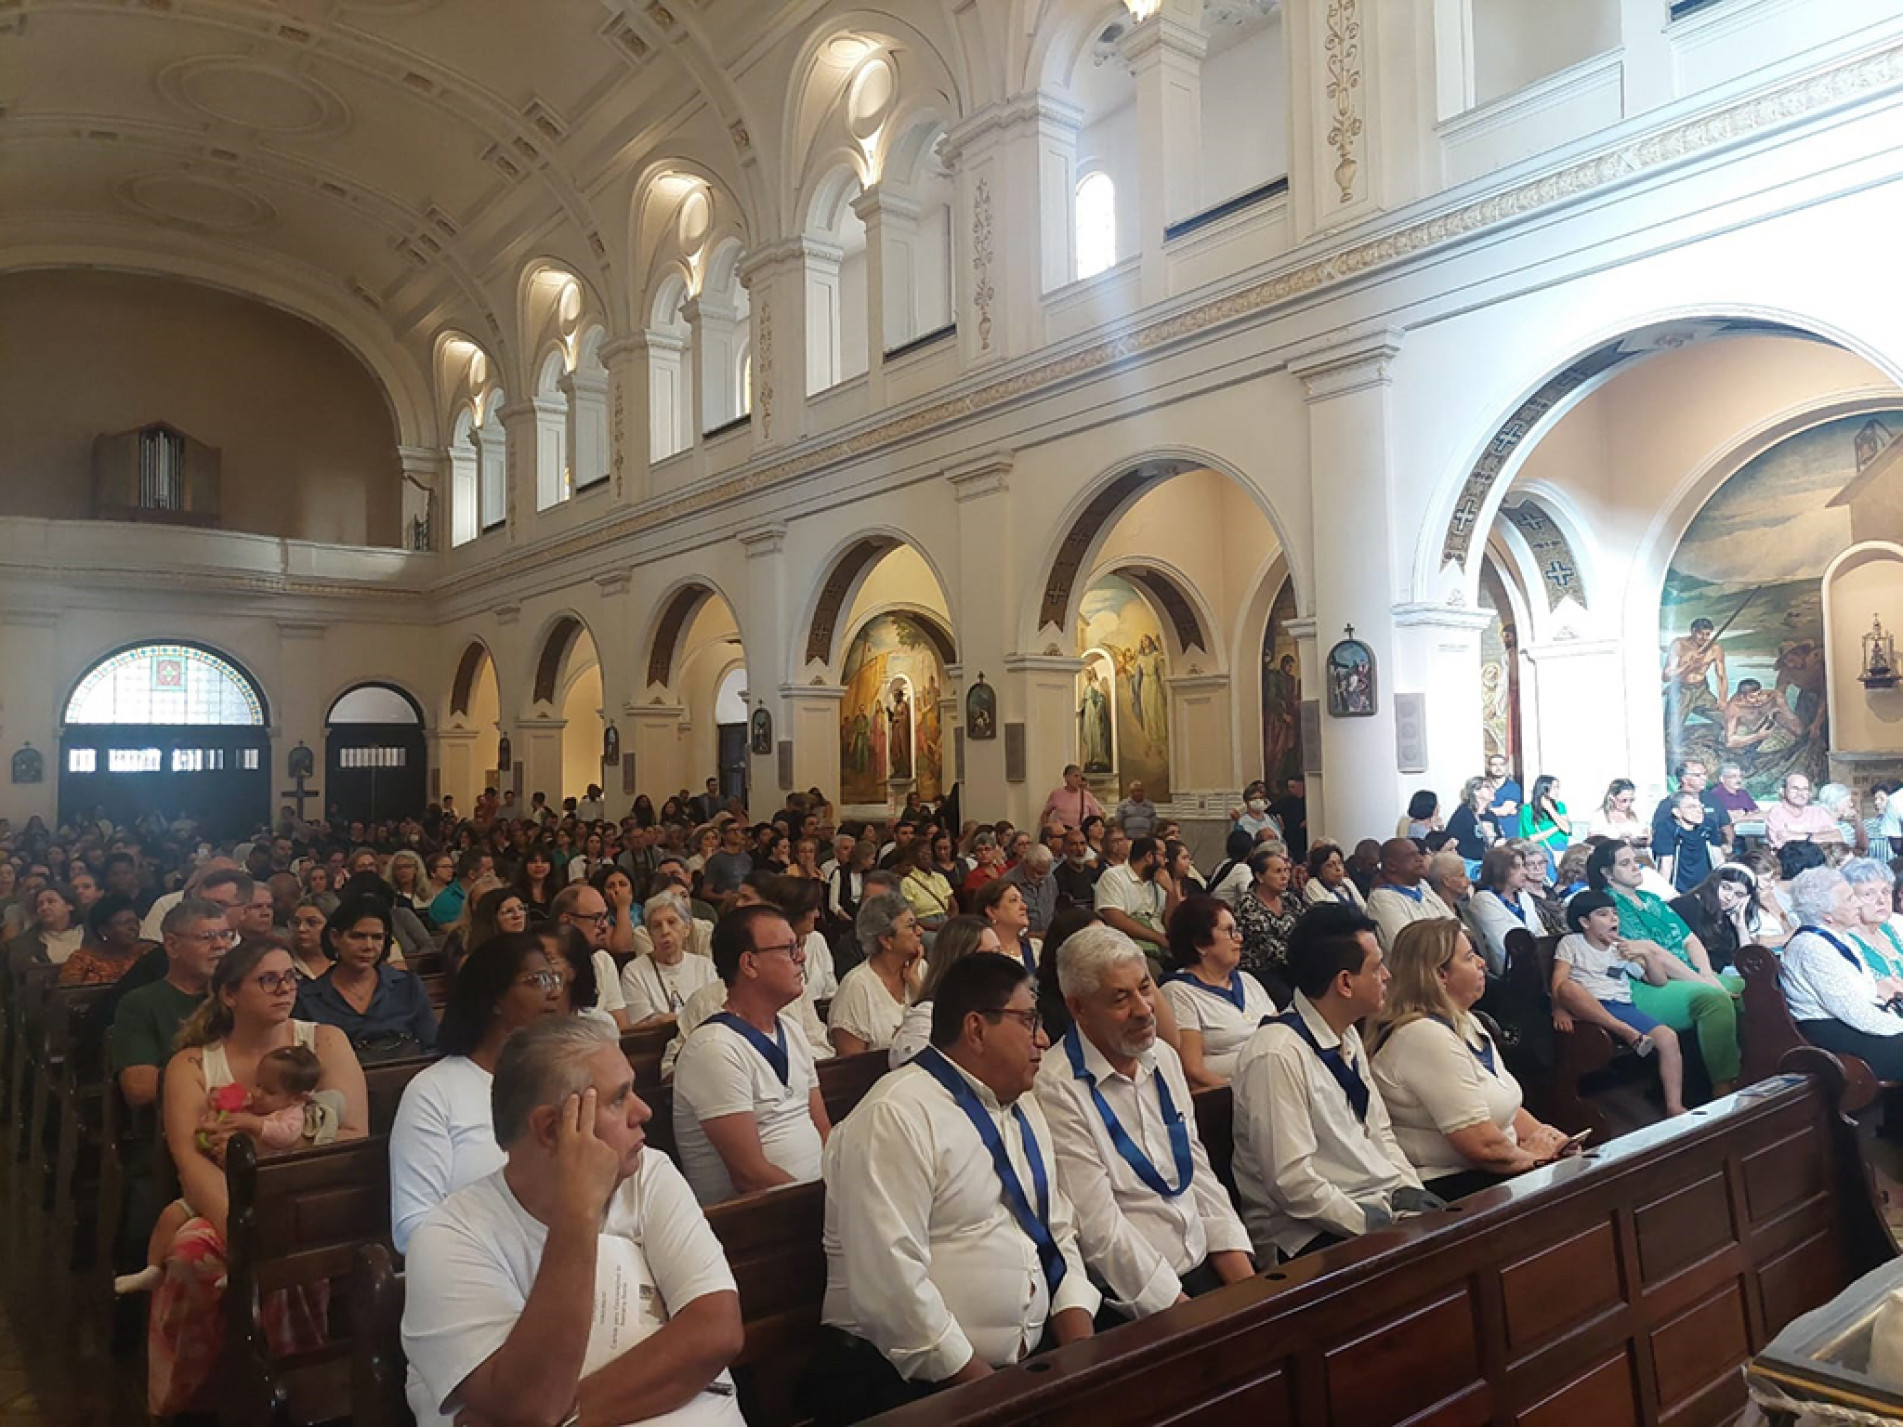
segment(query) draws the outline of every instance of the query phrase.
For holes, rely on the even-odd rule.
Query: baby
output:
[[[208,1116],[215,1118],[220,1129],[252,1135],[265,1149],[286,1150],[304,1144],[325,1144],[336,1140],[344,1102],[338,1092],[317,1090],[323,1071],[317,1055],[307,1047],[294,1045],[269,1052],[259,1061],[255,1091],[234,1083],[217,1088],[209,1095]],[[183,1197],[163,1210],[149,1242],[147,1266],[141,1271],[115,1278],[115,1291],[122,1294],[147,1290],[157,1284],[175,1235],[195,1215]],[[202,1128],[196,1137],[199,1148],[216,1157],[210,1131]]]

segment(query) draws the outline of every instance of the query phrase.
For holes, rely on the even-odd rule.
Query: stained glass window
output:
[[[116,653],[99,663],[82,679],[66,709],[67,724],[262,725],[265,721],[262,704],[250,680],[235,666],[204,649],[180,644],[139,645]]]

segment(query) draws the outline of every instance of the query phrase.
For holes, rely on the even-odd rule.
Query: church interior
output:
[[[845,977],[884,964],[859,850],[896,874],[928,945],[983,910],[988,878],[1018,877],[1045,1073],[1085,1041],[1048,925],[1077,903],[1135,941],[1159,983],[1195,970],[1170,917],[1200,892],[1234,907],[1241,961],[1283,1018],[1319,1004],[1291,959],[1309,908],[1356,911],[1402,987],[1382,890],[1431,906],[1489,963],[1478,1003],[1532,1120],[1591,1137],[1466,1197],[1297,1253],[1267,1251],[1238,1180],[1260,1162],[1243,1076],[1189,1077],[1196,1129],[1253,1239],[1254,1274],[964,1385],[889,1413],[904,1423],[1793,1422],[1796,1398],[1903,1416],[1903,1352],[1886,1380],[1870,1315],[1902,1277],[1903,1145],[1884,1130],[1903,1051],[1903,693],[1890,632],[1903,628],[1903,288],[1883,277],[1903,205],[1903,0],[0,0],[0,911],[6,939],[0,1422],[425,1423],[403,1369],[425,1280],[391,1248],[392,1114],[429,1056],[360,1059],[369,1137],[282,1157],[220,1150],[229,1279],[207,1329],[159,1344],[180,1296],[113,1294],[180,1169],[170,1084],[133,1096],[107,989],[60,975],[69,956],[118,957],[99,898],[130,899],[143,963],[185,995],[173,916],[225,865],[275,911],[230,939],[308,974],[298,909],[332,918],[362,868],[389,883],[382,932],[441,1017],[489,895],[512,885],[532,927],[599,883],[601,990],[657,1124],[682,1124],[679,1003],[641,1023],[613,990],[663,939],[642,918],[672,895],[712,939],[748,894],[713,864],[734,855],[804,939],[828,1177],[860,1099],[893,1094],[883,1044],[838,1026]],[[838,1316],[834,1225],[811,1181],[710,1206],[747,1328],[730,1373],[663,1421],[839,1422],[791,1385]],[[1574,894],[1639,903],[1639,882],[1698,955],[1615,904],[1637,994],[1567,970]],[[1855,1021],[1802,972],[1806,936],[1873,987]],[[1825,1305],[1862,1334],[1854,1365],[1791,1344]],[[1879,880],[1887,892],[1856,947],[1830,896]],[[1646,978],[1713,993],[1680,1024],[1646,1000]],[[326,1319],[293,1349],[284,1294]]]

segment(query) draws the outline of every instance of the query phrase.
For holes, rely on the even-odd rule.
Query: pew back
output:
[[[1815,1075],[1779,1079],[1604,1148],[1357,1241],[1297,1261],[1146,1320],[876,1419],[884,1427],[1109,1427],[1213,1421],[1366,1427],[1403,1423],[1728,1422],[1745,1405],[1739,1367],[1783,1326],[1895,1252],[1868,1189],[1852,1126],[1839,1113],[1842,1067],[1819,1051],[1798,1052]]]

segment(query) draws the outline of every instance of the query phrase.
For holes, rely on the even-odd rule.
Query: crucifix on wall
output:
[[[279,796],[286,801],[294,802],[296,815],[300,821],[304,820],[306,799],[319,797],[319,790],[309,788],[307,784],[314,771],[314,756],[309,748],[301,742],[288,755],[287,761],[294,788],[281,791]]]

